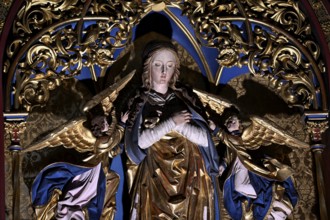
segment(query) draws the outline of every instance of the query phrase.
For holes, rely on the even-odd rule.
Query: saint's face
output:
[[[168,87],[170,81],[175,71],[176,61],[176,57],[172,51],[164,49],[157,52],[154,56],[151,62],[151,78],[152,88],[156,90],[157,92],[157,88],[162,87]]]

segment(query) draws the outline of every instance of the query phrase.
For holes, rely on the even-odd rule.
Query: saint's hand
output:
[[[186,110],[185,110],[178,112],[174,114],[172,118],[176,125],[184,124],[190,122],[192,116],[191,113]]]

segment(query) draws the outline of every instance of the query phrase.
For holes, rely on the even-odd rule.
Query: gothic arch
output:
[[[13,152],[13,161],[19,161],[19,138],[13,130],[18,129],[34,109],[47,106],[54,91],[73,78],[98,80],[105,76],[110,66],[133,44],[135,29],[143,17],[153,12],[161,14],[169,19],[177,34],[173,39],[182,46],[183,51],[188,51],[197,63],[201,74],[209,83],[209,92],[218,93],[220,85],[228,83],[236,77],[244,78],[246,73],[264,82],[268,89],[277,94],[289,107],[296,107],[305,118],[308,131],[317,169],[314,179],[319,185],[318,192],[319,201],[313,200],[315,204],[320,203],[320,211],[301,206],[295,213],[296,217],[318,218],[320,212],[321,219],[325,219],[327,214],[322,205],[326,203],[322,195],[324,191],[320,161],[321,152],[324,147],[321,143],[320,135],[327,127],[329,95],[327,70],[330,66],[330,62],[326,58],[329,54],[329,50],[310,3],[306,1],[229,1],[225,2],[213,1],[91,1],[69,1],[21,1],[12,5],[3,28],[1,37],[0,66],[2,70],[3,106],[6,122],[14,119],[19,122],[8,126],[7,132],[5,149]],[[311,166],[312,156],[304,151],[299,153],[309,157],[308,171],[312,172]],[[18,209],[19,195],[15,195],[12,210]],[[317,190],[311,187],[310,193]],[[309,214],[301,210],[310,210]]]

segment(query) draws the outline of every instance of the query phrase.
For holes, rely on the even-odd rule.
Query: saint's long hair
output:
[[[143,64],[142,81],[143,85],[136,93],[134,97],[129,100],[128,104],[130,112],[130,116],[128,120],[127,127],[129,129],[131,129],[135,120],[137,116],[138,112],[140,112],[142,107],[147,100],[147,96],[146,93],[151,90],[151,64],[155,55],[159,52],[163,50],[167,50],[172,52],[175,56],[176,60],[174,73],[169,83],[169,88],[175,91],[176,94],[183,99],[188,101],[192,106],[196,108],[199,113],[206,119],[205,111],[202,110],[203,106],[200,102],[197,96],[192,91],[192,89],[181,84],[178,81],[180,74],[179,67],[180,69],[180,62],[177,51],[176,47],[169,41],[152,41],[148,43],[143,52],[142,58]]]
[[[169,87],[173,89],[175,89],[175,85],[179,77],[180,73],[179,69],[180,67],[180,62],[177,51],[176,47],[169,41],[151,41],[150,44],[149,42],[143,52],[142,58],[143,66],[142,79],[143,87],[150,91],[151,87],[151,65],[155,55],[161,51],[165,50],[169,51],[173,53],[175,57],[175,70],[173,75],[169,83]]]

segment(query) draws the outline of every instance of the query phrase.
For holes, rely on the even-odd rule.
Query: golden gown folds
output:
[[[146,91],[140,96],[141,100],[135,106],[135,110],[136,116],[133,123],[127,127],[126,150],[131,163],[128,168],[129,184],[130,192],[132,200],[131,213],[131,219],[214,219],[218,201],[214,190],[217,185],[215,176],[217,175],[218,161],[218,157],[214,149],[214,145],[209,137],[209,147],[200,147],[190,141],[178,132],[172,130],[147,149],[143,150],[134,143],[139,127],[154,126],[169,118],[175,112],[186,109],[192,112],[196,116],[192,123],[198,126],[203,123],[201,116],[194,111],[187,100],[176,91],[171,91],[164,97],[153,91]],[[162,112],[161,116],[157,117],[157,112]],[[141,125],[137,121],[142,121]],[[206,125],[203,129],[207,129]]]

